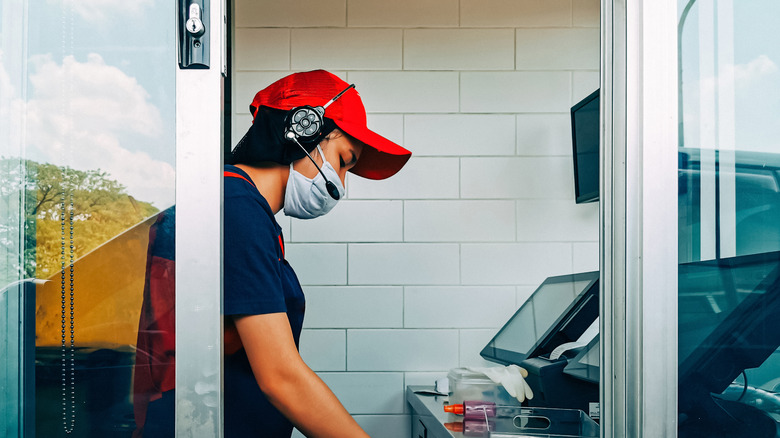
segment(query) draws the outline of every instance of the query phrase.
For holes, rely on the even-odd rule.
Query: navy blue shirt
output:
[[[223,283],[224,295],[223,307],[225,316],[238,315],[251,315],[286,312],[297,348],[302,327],[305,307],[305,298],[299,282],[292,268],[285,259],[282,232],[268,203],[253,185],[248,175],[236,166],[226,165],[224,170],[239,176],[224,176]],[[225,421],[224,431],[227,438],[238,437],[290,437],[293,426],[267,399],[257,384],[244,349],[240,348],[237,352],[225,356],[224,365]]]

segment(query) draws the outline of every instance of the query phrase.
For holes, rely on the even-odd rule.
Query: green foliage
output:
[[[2,221],[4,228],[0,228],[0,245],[7,247],[10,253],[19,242],[20,219],[13,220],[19,210],[20,200],[24,199],[24,235],[22,249],[24,262],[14,267],[22,277],[48,278],[61,270],[63,237],[65,246],[66,264],[70,262],[70,219],[72,207],[73,218],[74,259],[79,258],[148,217],[160,211],[147,202],[138,201],[126,193],[125,187],[101,170],[84,171],[26,160],[0,158],[0,204],[4,209]]]

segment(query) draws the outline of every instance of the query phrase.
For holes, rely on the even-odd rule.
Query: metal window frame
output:
[[[210,7],[210,49],[211,69],[180,69],[175,58],[171,64],[176,66],[176,297],[176,413],[175,424],[177,437],[223,437],[222,360],[223,356],[222,293],[222,237],[223,95],[224,65],[221,61],[225,52],[225,20],[226,6],[224,0],[212,0]]]
[[[677,117],[676,2],[668,0],[601,0],[602,65],[601,86],[601,173],[600,205],[601,327],[601,421],[603,437],[675,437],[677,432]]]

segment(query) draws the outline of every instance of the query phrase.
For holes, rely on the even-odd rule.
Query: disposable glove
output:
[[[526,399],[533,399],[533,391],[524,379],[528,376],[527,370],[513,364],[505,367],[468,367],[467,369],[473,372],[484,374],[494,382],[502,385],[511,396],[522,402]]]

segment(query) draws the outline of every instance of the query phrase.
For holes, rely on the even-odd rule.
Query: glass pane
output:
[[[31,339],[34,360],[19,362],[21,354],[0,357],[1,369],[19,368],[18,372],[34,378],[13,404],[29,411],[32,421],[23,436],[131,437],[145,415],[146,403],[172,387],[173,347],[150,358],[148,346],[160,342],[173,345],[173,224],[175,139],[174,134],[174,3],[166,2],[20,1],[3,2],[2,51],[0,55],[0,102],[3,149],[0,153],[1,205],[0,225],[4,262],[0,278],[0,288],[13,289],[0,304],[3,315],[13,315],[32,338],[4,323],[0,343],[20,350]],[[28,295],[13,282],[31,283],[23,280],[40,280]],[[20,422],[7,416],[5,424]],[[20,427],[7,436],[20,434]]]
[[[679,0],[680,131],[678,204],[679,212],[679,380],[680,436],[737,437],[775,436],[780,418],[780,326],[775,321],[780,315],[780,128],[780,36],[774,30],[774,19],[780,12],[780,2],[765,0],[738,2],[731,0],[705,1]]]

